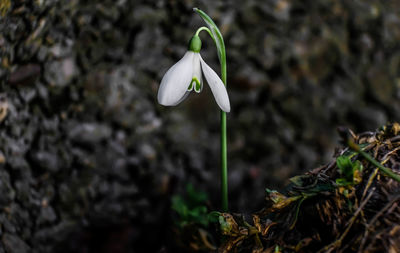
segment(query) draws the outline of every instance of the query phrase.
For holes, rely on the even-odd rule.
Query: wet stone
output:
[[[41,208],[40,213],[37,220],[37,224],[40,225],[48,223],[50,224],[54,222],[57,218],[57,216],[54,210],[51,206],[49,206]]]
[[[44,76],[47,82],[51,85],[53,85],[63,87],[67,85],[78,73],[78,72],[77,68],[75,64],[75,60],[71,57],[70,58],[66,58],[58,61],[54,61],[47,64],[45,68],[45,71]]]
[[[16,235],[11,234],[7,233],[4,233],[1,239],[5,249],[7,252],[8,253],[26,253],[30,252],[30,247],[20,238]]]
[[[58,171],[60,167],[58,155],[54,153],[45,151],[36,151],[38,152],[33,152],[31,156],[33,162],[39,166],[40,167],[48,171],[54,172]]]
[[[17,230],[15,226],[9,218],[7,216],[9,215],[2,215],[0,218],[2,225],[3,228],[5,232],[14,233],[18,232],[17,231]],[[9,207],[6,207],[6,211],[7,209]]]
[[[10,165],[12,169],[17,170],[29,170],[30,167],[28,162],[27,162],[23,156],[15,155],[14,156],[10,156],[7,161],[9,165]]]
[[[15,186],[16,196],[21,202],[25,203],[29,202],[29,200],[31,196],[31,190],[30,186],[26,182],[19,180],[15,182]]]
[[[6,162],[6,158],[3,152],[0,150],[0,164],[4,164]]]
[[[36,1],[12,1],[0,23],[0,45],[2,53],[0,65],[0,91],[6,95],[8,104],[6,114],[0,122],[0,147],[6,160],[0,165],[0,207],[13,209],[6,228],[3,224],[0,238],[5,232],[14,235],[32,247],[32,252],[93,251],[92,244],[104,249],[109,240],[96,240],[94,227],[111,222],[118,223],[135,217],[134,224],[133,249],[147,247],[149,252],[160,252],[167,227],[153,225],[164,224],[170,213],[169,194],[159,195],[161,176],[172,177],[168,192],[177,195],[187,182],[200,183],[207,192],[218,192],[219,140],[218,110],[206,85],[203,93],[189,98],[177,107],[167,108],[157,104],[156,96],[159,82],[166,70],[186,52],[187,41],[193,34],[193,29],[205,24],[191,10],[194,1],[79,1],[40,0]],[[223,4],[207,0],[205,10],[221,28],[227,47],[229,92],[233,113],[228,115],[229,139],[229,167],[234,186],[230,190],[234,192],[231,204],[234,210],[253,211],[262,202],[265,185],[282,185],[290,174],[314,165],[331,156],[331,146],[337,144],[335,127],[340,124],[371,130],[400,113],[399,104],[394,98],[400,86],[393,81],[398,75],[399,2],[394,0],[379,6],[373,1],[323,1],[253,0]],[[218,59],[212,40],[204,33],[203,59],[219,73]],[[210,203],[216,207],[219,202],[219,194],[210,194]],[[115,231],[107,228],[102,236],[115,238]],[[316,149],[319,136],[327,136]],[[161,232],[152,233],[150,223]],[[62,241],[61,251],[54,248]],[[2,240],[0,252],[5,248]]]
[[[79,143],[94,144],[99,142],[100,141],[110,137],[111,133],[112,133],[110,127],[106,125],[103,125],[95,123],[84,123],[80,124],[78,123],[74,123],[76,124],[71,124],[71,125],[67,131],[68,131],[68,136],[74,141]]]
[[[2,93],[0,93],[0,123],[5,119],[8,113],[9,104],[7,99],[6,94]]]
[[[28,103],[32,101],[36,96],[36,90],[32,88],[28,87],[29,88],[24,88],[20,89],[20,91],[19,93],[25,102]]]
[[[0,194],[0,206],[3,207],[13,200],[15,197],[15,192],[11,185],[10,178],[9,174],[4,170],[1,170],[0,173],[0,192],[3,194]]]
[[[37,241],[45,243],[48,247],[46,251],[46,252],[50,252],[54,251],[54,247],[49,246],[48,243],[59,242],[63,240],[64,240],[65,236],[69,235],[70,232],[74,229],[76,224],[70,221],[63,221],[61,222],[56,224],[50,227],[41,228],[37,230],[33,236],[33,238]]]
[[[28,64],[20,67],[10,75],[8,82],[11,84],[32,84],[36,78],[40,75],[41,68],[40,65],[36,64]]]

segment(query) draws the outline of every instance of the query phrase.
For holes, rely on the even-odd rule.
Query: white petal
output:
[[[200,60],[200,55],[199,53],[195,53],[193,60],[193,78],[195,78],[195,77],[199,80],[200,84],[200,89],[198,92],[195,88],[194,91],[198,93],[202,91],[203,85],[203,81],[201,69]]]
[[[222,110],[226,112],[230,112],[230,104],[228,94],[225,86],[222,81],[219,77],[205,62],[200,55],[201,66],[206,79],[210,87],[216,101],[219,106]]]
[[[186,91],[184,95],[179,101],[172,105],[173,106],[177,105],[186,99],[190,93],[190,91]]]
[[[168,70],[162,79],[158,92],[157,98],[159,103],[165,106],[172,106],[176,105],[182,101],[184,97],[192,79],[193,68],[193,64],[194,52],[188,51],[181,60],[180,60]]]

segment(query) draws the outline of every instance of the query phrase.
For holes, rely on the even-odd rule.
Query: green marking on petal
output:
[[[193,89],[193,80],[192,80],[188,88],[188,91],[192,91]]]
[[[200,92],[201,90],[201,84],[198,82],[196,82],[195,90],[196,92]]]
[[[198,81],[197,77],[193,77],[192,79],[192,83],[194,82],[195,84],[194,88],[195,92],[199,93],[201,90],[201,84],[199,80]]]

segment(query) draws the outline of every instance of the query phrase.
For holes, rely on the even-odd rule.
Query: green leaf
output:
[[[357,152],[350,149],[349,149],[343,153],[343,156],[349,156],[347,157],[351,158],[358,154]],[[359,147],[363,150],[369,145],[371,144],[367,143],[364,143],[362,144],[358,144]]]
[[[208,222],[207,209],[205,206],[198,206],[193,209],[189,210],[189,219],[193,222],[198,223],[205,226],[208,226]]]
[[[189,224],[196,224],[201,225],[207,227],[209,224],[208,210],[205,204],[208,201],[206,193],[196,191],[191,184],[187,184],[187,190],[185,198],[182,196],[176,195],[172,197],[171,202],[171,207],[178,215],[178,219],[174,221],[182,228]]]
[[[347,156],[339,156],[336,160],[337,166],[339,169],[341,174],[343,175],[348,174],[349,169],[352,173],[352,164],[351,159]]]
[[[216,45],[218,53],[218,57],[221,63],[226,61],[225,48],[224,41],[222,35],[220,31],[214,22],[206,13],[201,10],[197,8],[193,8],[194,11],[198,13],[205,22],[209,28],[213,36],[213,39]]]
[[[295,176],[289,179],[290,183],[291,182],[295,185],[301,187],[303,187],[304,181],[303,179],[307,179],[311,176],[302,175],[298,175],[300,176]]]
[[[189,215],[193,218],[198,218],[198,217],[206,214],[207,212],[207,208],[204,206],[198,206],[194,208],[189,211]]]
[[[356,170],[361,171],[363,170],[363,166],[361,162],[357,160],[357,162],[356,160],[353,164],[353,169]]]
[[[219,220],[220,215],[221,217],[221,213],[217,211],[213,211],[208,214],[208,218],[209,222],[214,223],[218,222]]]
[[[208,199],[208,197],[206,193],[200,191],[196,191],[193,186],[192,184],[187,184],[186,189],[187,193],[188,205],[189,203],[190,207],[194,207],[199,205],[203,205]]]
[[[344,178],[339,178],[337,179],[336,180],[336,184],[339,186],[347,186],[352,184],[353,183],[348,181]]]
[[[172,199],[172,209],[176,211],[181,217],[187,217],[188,211],[188,209],[185,202],[181,196],[173,196]]]
[[[232,228],[230,224],[229,225],[229,221],[228,223],[223,216],[219,216],[219,219],[220,227],[223,233],[228,234],[230,233],[228,232],[230,232]]]
[[[349,156],[345,156],[343,155],[339,157],[336,160],[339,171],[342,177],[337,179],[336,180],[336,184],[339,186],[345,186],[357,184],[361,182],[362,180],[362,175],[361,173],[363,169],[363,166],[361,162],[357,160],[354,162],[352,162]]]

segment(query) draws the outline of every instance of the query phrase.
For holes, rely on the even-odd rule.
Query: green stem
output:
[[[196,32],[195,35],[198,36],[200,32],[204,30],[207,31],[211,38],[212,37],[213,38],[211,31],[210,32],[209,28],[202,26],[204,27],[200,27]]]
[[[382,171],[388,176],[399,182],[400,182],[400,175],[399,175],[395,173],[390,169],[385,167],[380,163],[377,161],[367,153],[361,150],[358,153],[360,154],[367,160],[375,166],[379,168]]]
[[[225,112],[221,110],[221,181],[222,203],[222,210],[225,212],[229,211],[228,210],[228,178],[227,157],[227,137],[226,116],[226,112]],[[224,57],[223,61],[221,58],[221,78],[226,87],[226,60]]]
[[[400,182],[400,175],[399,175],[395,173],[390,169],[385,167],[371,156],[360,148],[353,140],[349,140],[348,142],[348,146],[353,150],[360,154],[362,156],[368,161],[372,164],[377,167],[382,171],[388,176],[397,181]]]
[[[226,54],[225,47],[222,35],[213,20],[204,12],[197,8],[192,9],[199,14],[210,28],[202,27],[197,30],[196,35],[203,30],[207,31],[213,40],[216,45],[217,49],[218,57],[220,61],[221,69],[221,79],[226,87],[227,83],[226,82]],[[228,210],[228,179],[227,156],[227,132],[226,113],[221,110],[221,140],[221,182],[222,204],[222,210],[227,213]]]

